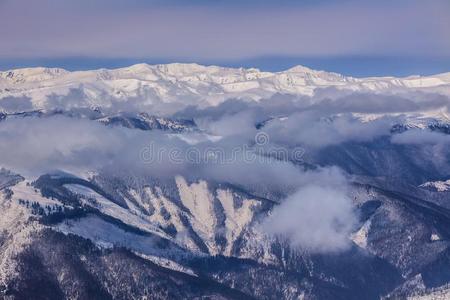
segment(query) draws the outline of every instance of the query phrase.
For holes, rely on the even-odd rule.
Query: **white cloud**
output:
[[[350,246],[349,235],[357,221],[355,215],[351,201],[344,191],[340,188],[327,186],[326,184],[319,185],[315,184],[311,184],[300,188],[297,192],[285,199],[279,206],[274,208],[272,214],[264,222],[262,226],[263,230],[267,233],[274,236],[280,236],[287,239],[291,244],[295,248],[299,247],[315,253],[325,253],[341,251],[346,249]]]

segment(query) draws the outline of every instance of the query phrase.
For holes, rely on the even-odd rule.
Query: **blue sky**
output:
[[[278,71],[300,63],[313,68],[334,71],[353,76],[428,74],[450,71],[450,1],[446,0],[379,0],[375,1],[363,0],[280,0],[276,1],[260,0],[183,0],[32,0],[0,0],[0,69],[43,65],[74,70],[104,67],[111,68],[142,62],[152,63],[191,62],[229,66],[257,67],[265,70]]]

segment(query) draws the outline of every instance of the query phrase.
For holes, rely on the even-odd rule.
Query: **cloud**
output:
[[[288,197],[278,206],[274,208],[270,216],[262,222],[262,227],[263,231],[272,236],[287,239],[293,248],[301,248],[316,253],[326,253],[342,251],[348,249],[351,244],[349,240],[349,236],[357,222],[356,217],[352,203],[345,191],[345,188],[335,186],[328,186],[326,182],[331,177],[323,177],[324,181],[320,184],[308,184],[300,188],[293,194]],[[341,180],[345,187],[345,181],[338,178],[334,180]]]
[[[280,148],[287,153],[282,160],[262,155],[266,149],[254,148],[254,135],[236,133],[216,141],[202,139],[193,145],[185,140],[195,140],[197,133],[186,133],[180,138],[176,135],[168,135],[158,131],[145,131],[105,126],[95,121],[57,116],[44,118],[30,118],[10,119],[0,122],[0,165],[9,168],[25,175],[36,176],[49,171],[61,170],[78,174],[90,171],[98,171],[110,174],[125,174],[163,178],[170,178],[176,175],[182,175],[191,180],[204,179],[215,182],[228,183],[254,190],[263,190],[272,194],[285,195],[307,181],[315,180],[316,172],[307,173],[287,160],[291,149]],[[211,159],[210,154],[218,155]]]
[[[257,122],[257,118],[251,110],[247,110],[233,114],[221,116],[219,120],[212,120],[209,118],[196,118],[196,124],[202,129],[207,130],[212,133],[216,135],[224,136],[239,135],[255,135],[256,131],[255,125]]]
[[[400,134],[393,135],[391,139],[392,143],[407,145],[429,145],[448,144],[450,141],[450,136],[443,133],[430,131],[428,130],[413,129],[404,132]]]
[[[422,111],[428,98],[433,108],[447,106],[448,99],[435,94],[385,95],[366,95],[349,93],[331,97],[295,97],[287,95],[278,95],[256,102],[231,99],[215,107],[202,108],[183,106],[175,116],[194,118],[202,131],[172,135],[161,131],[147,131],[105,126],[94,120],[78,119],[75,113],[73,117],[55,116],[36,118],[11,118],[0,122],[0,165],[11,169],[24,175],[37,176],[49,171],[60,170],[81,175],[88,171],[97,171],[111,176],[120,175],[163,179],[181,175],[190,181],[203,180],[213,183],[232,184],[258,196],[263,196],[280,202],[269,217],[262,221],[262,230],[269,235],[285,238],[294,246],[318,253],[342,251],[349,247],[348,235],[352,231],[355,221],[352,203],[347,193],[347,178],[336,168],[320,168],[306,171],[295,161],[278,159],[266,154],[271,147],[279,147],[290,154],[298,146],[306,146],[307,151],[347,142],[369,142],[381,136],[389,136],[393,124],[403,121],[401,117],[382,117],[369,122],[361,121],[353,112],[380,113],[401,113],[409,109]],[[447,135],[421,130],[410,130],[391,137],[392,143],[420,147],[430,145],[439,149],[433,160],[441,164],[444,160],[449,139]],[[78,107],[77,99],[81,98],[81,106],[85,105],[83,94],[76,90],[63,97],[50,97],[49,106]],[[127,99],[132,103],[131,110],[152,112],[152,104],[138,99]],[[127,105],[110,101],[108,105],[108,112],[126,109]],[[268,135],[267,143],[259,146],[254,135],[262,132]],[[256,124],[266,121],[261,130],[257,130]],[[390,104],[400,98],[395,107]],[[8,105],[15,104],[13,100],[7,100]]]
[[[2,110],[8,112],[19,112],[28,111],[33,109],[33,104],[32,106],[31,98],[27,97],[13,97],[9,96],[9,97],[0,98],[0,110]]]
[[[307,109],[312,110],[317,110],[326,113],[368,113],[372,114],[391,113],[401,113],[427,111],[450,106],[450,100],[448,96],[435,93],[430,93],[419,91],[390,91],[387,93],[380,93],[358,92],[339,90],[335,88],[326,88],[324,89],[319,89],[313,98],[317,100]]]
[[[264,223],[263,229],[270,235],[282,235],[290,240],[293,247],[302,247],[313,252],[331,252],[343,250],[348,246],[347,236],[355,219],[349,199],[345,194],[346,178],[337,168],[320,168],[306,172],[288,161],[281,161],[274,159],[262,159],[258,154],[251,151],[247,154],[243,152],[247,148],[243,148],[244,139],[231,136],[217,142],[201,142],[193,146],[174,136],[170,136],[157,132],[148,132],[117,127],[108,127],[91,120],[55,116],[46,118],[17,118],[0,122],[0,165],[8,168],[27,176],[37,176],[46,172],[61,171],[78,174],[84,174],[88,171],[95,171],[113,176],[136,176],[140,178],[172,178],[179,174],[190,180],[204,179],[210,182],[227,183],[242,187],[251,192],[274,195],[273,199],[290,195],[275,208],[272,215]],[[190,160],[189,151],[195,150],[202,155],[210,148],[221,150],[228,154],[238,147],[242,150],[230,161],[224,162],[199,159]],[[154,153],[163,153],[150,163],[143,160],[142,150],[151,143]],[[171,157],[171,151],[176,150],[180,152],[180,161]]]
[[[68,110],[76,108],[85,107],[89,107],[89,102],[87,96],[82,88],[70,88],[66,95],[61,95],[53,94],[49,95],[46,99],[45,107],[49,109],[55,109]]]
[[[406,122],[404,114],[419,114],[429,111],[448,111],[450,100],[447,96],[434,93],[415,92],[379,93],[356,93],[325,88],[312,97],[275,94],[269,98],[257,101],[242,99],[229,99],[216,106],[202,107],[202,103],[194,107],[194,99],[183,99],[183,101],[167,104],[157,100],[150,94],[140,94],[135,97],[118,100],[106,95],[102,99],[103,106],[99,108],[105,114],[113,114],[119,111],[138,112],[169,116],[186,119],[194,119],[199,128],[205,132],[225,139],[236,140],[240,143],[252,141],[257,131],[257,126],[262,126],[261,130],[269,135],[271,145],[284,147],[307,146],[318,148],[348,142],[369,142],[379,137],[389,135],[393,125]],[[87,110],[91,109],[91,104],[82,88],[70,89],[67,95],[50,95],[47,99],[44,107],[51,110],[55,108],[74,111],[85,110],[84,115],[90,116]],[[30,99],[5,98],[0,100],[0,107],[20,111],[31,106]],[[376,118],[368,123],[360,119],[360,114],[373,114]]]
[[[162,131],[146,131],[117,127],[109,127],[87,118],[78,118],[75,112],[72,117],[50,116],[39,118],[10,118],[0,122],[0,165],[30,177],[57,170],[78,174],[95,171],[113,176],[168,179],[180,174],[190,181],[205,180],[211,183],[231,184],[257,196],[265,197],[279,202],[270,215],[262,221],[261,229],[270,236],[287,239],[292,247],[305,249],[314,253],[345,251],[350,245],[348,237],[356,221],[351,200],[348,196],[347,178],[339,169],[332,167],[305,170],[298,160],[291,160],[293,151],[299,146],[309,151],[348,142],[370,142],[382,136],[391,136],[391,142],[406,147],[425,148],[419,157],[429,157],[438,167],[446,162],[450,138],[445,134],[423,130],[409,130],[403,133],[391,135],[392,125],[404,122],[402,113],[420,112],[427,109],[448,108],[448,98],[432,93],[380,94],[333,93],[333,97],[328,96],[331,90],[313,97],[298,97],[278,94],[258,102],[230,99],[214,107],[201,108],[197,106],[181,105],[177,109],[176,117],[193,118],[201,131],[173,135]],[[109,113],[125,110],[153,112],[154,103],[133,98],[120,103],[108,98],[105,110]],[[75,90],[62,97],[52,96],[48,102],[49,107],[60,107],[73,110],[88,105],[82,92]],[[389,114],[368,122],[362,120],[354,113]],[[27,105],[28,101],[15,99],[4,102],[11,108]],[[287,155],[282,160],[269,155],[272,148],[282,149]],[[254,135],[262,132],[267,135],[267,140],[260,145]],[[262,122],[264,126],[259,130],[255,127]]]
[[[425,162],[429,162],[438,170],[444,174],[447,174],[450,160],[449,150],[450,140],[450,135],[440,132],[432,131],[424,129],[410,129],[399,134],[394,134],[391,138],[391,142],[394,144],[401,145],[404,147],[414,151],[416,158],[420,158]]]
[[[0,123],[0,163],[4,166],[26,172],[43,172],[69,166],[84,166],[89,165],[94,169],[105,163],[105,159],[111,154],[110,150],[120,147],[122,134],[119,130],[114,132],[98,124],[92,124],[88,121],[59,117],[40,119],[28,118],[7,120]]]
[[[199,178],[245,185],[250,184],[269,185],[279,189],[283,184],[294,185],[302,173],[294,166],[289,163],[272,159],[261,159],[248,145],[247,137],[229,137],[216,142],[204,139],[194,145],[185,141],[195,137],[196,133],[184,134],[182,139],[175,135],[168,135],[158,131],[147,131],[105,126],[96,121],[58,116],[41,118],[15,118],[0,122],[0,164],[5,167],[36,175],[55,170],[73,171],[77,173],[95,170],[105,171],[112,173],[130,172],[141,176],[170,177],[181,175],[195,179]],[[208,153],[217,149],[224,155],[220,160],[208,158]]]
[[[295,146],[296,145],[303,145],[310,146],[315,148],[338,144],[350,141],[362,142],[369,141],[384,135],[389,135],[394,121],[389,118],[381,118],[371,122],[362,122],[351,115],[347,114],[331,117],[325,117],[318,113],[311,111],[291,115],[286,119],[276,119],[268,123],[263,130],[269,134],[271,141],[278,144]]]
[[[290,146],[302,145],[317,148],[348,142],[369,142],[379,137],[389,136],[393,125],[403,124],[408,117],[439,111],[448,112],[450,105],[450,98],[441,94],[416,91],[391,91],[387,93],[364,93],[338,90],[334,88],[320,89],[313,97],[276,94],[266,99],[262,99],[258,102],[234,99],[230,99],[214,107],[201,108],[190,106],[181,109],[174,116],[194,119],[206,129],[217,134],[226,134],[224,129],[219,133],[218,128],[234,128],[233,133],[243,135],[247,133],[254,136],[255,131],[250,130],[250,126],[260,125],[262,131],[269,135],[270,142],[277,145]]]

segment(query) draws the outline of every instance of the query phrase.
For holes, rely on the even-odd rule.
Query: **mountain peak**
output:
[[[299,65],[297,65],[283,72],[296,73],[317,73],[318,71],[312,69],[305,66]]]
[[[140,64],[135,64],[128,67],[123,68],[119,68],[119,70],[127,70],[135,72],[138,72],[147,71],[151,69],[151,65],[150,65],[146,63],[138,63]]]

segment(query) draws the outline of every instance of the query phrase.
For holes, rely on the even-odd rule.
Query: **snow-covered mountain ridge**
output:
[[[277,93],[314,96],[318,89],[333,87],[340,90],[376,92],[391,90],[416,90],[435,91],[445,94],[449,94],[450,80],[450,72],[431,76],[412,76],[403,78],[387,77],[353,78],[330,72],[312,70],[306,67],[298,66],[279,72],[267,72],[252,68],[230,68],[214,66],[204,66],[196,64],[175,64],[155,65],[139,64],[128,67],[110,70],[106,69],[70,72],[60,68],[29,68],[12,70],[0,72],[0,97],[27,97],[31,98],[34,108],[45,108],[49,96],[67,95],[73,89],[80,90],[91,105],[104,106],[107,97],[119,100],[134,97],[139,97],[146,101],[159,101],[168,103],[182,99],[186,102],[192,101],[197,104],[214,105],[230,98],[241,98],[257,100]]]

